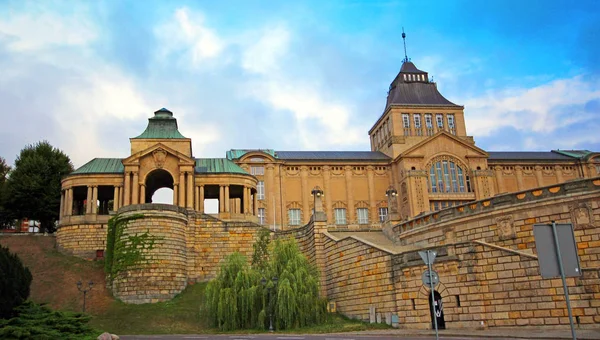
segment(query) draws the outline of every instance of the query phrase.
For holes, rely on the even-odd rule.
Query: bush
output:
[[[30,291],[30,285],[32,280],[32,276],[28,268],[26,268],[16,254],[10,253],[8,249],[0,246],[0,318],[11,318],[14,314],[14,309],[23,303],[29,297]]]

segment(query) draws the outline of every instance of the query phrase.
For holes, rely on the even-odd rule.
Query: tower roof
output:
[[[133,139],[186,139],[178,130],[177,121],[172,112],[165,108],[162,108],[154,112],[154,116],[148,119],[149,123],[144,132],[140,135]]]

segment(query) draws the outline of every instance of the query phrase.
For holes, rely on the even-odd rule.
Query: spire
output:
[[[408,62],[409,60],[407,56],[406,43],[406,39],[405,41],[406,35],[404,31],[404,28],[402,28],[402,36],[404,44],[404,47],[405,57],[403,61],[404,62]]]

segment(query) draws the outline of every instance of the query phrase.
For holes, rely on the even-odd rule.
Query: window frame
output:
[[[349,224],[347,222],[346,208],[334,208],[334,212],[335,224],[338,225],[345,225]]]
[[[301,209],[297,208],[292,208],[288,209],[288,224],[292,226],[297,226],[301,225]]]
[[[362,225],[369,224],[369,209],[367,208],[357,208],[357,220],[359,225]]]

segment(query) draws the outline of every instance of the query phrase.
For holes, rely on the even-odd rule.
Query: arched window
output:
[[[429,193],[462,193],[471,192],[471,188],[469,178],[468,176],[458,164],[451,160],[441,159],[433,162],[430,168],[429,177]]]

